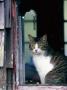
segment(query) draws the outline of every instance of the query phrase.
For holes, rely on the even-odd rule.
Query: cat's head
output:
[[[48,45],[47,40],[47,35],[42,35],[44,36],[39,39],[38,40],[34,37],[30,35],[28,35],[29,39],[29,47],[31,51],[32,49],[33,54],[38,55],[44,54],[46,50]]]

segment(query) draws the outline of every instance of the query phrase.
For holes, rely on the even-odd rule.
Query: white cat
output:
[[[45,82],[45,77],[48,73],[49,72],[53,69],[53,66],[50,62],[50,61],[52,57],[51,55],[46,55],[47,41],[46,43],[46,39],[47,39],[45,34],[40,40],[37,41],[34,39],[35,38],[30,35],[29,36],[30,42],[30,47],[32,51],[33,61],[35,66],[40,78],[41,84],[43,84],[44,86]]]

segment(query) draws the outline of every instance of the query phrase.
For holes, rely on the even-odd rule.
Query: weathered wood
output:
[[[67,90],[67,86],[17,86],[19,87],[15,90]]]

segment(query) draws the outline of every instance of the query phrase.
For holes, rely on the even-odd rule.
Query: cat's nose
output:
[[[37,53],[37,50],[34,51]]]

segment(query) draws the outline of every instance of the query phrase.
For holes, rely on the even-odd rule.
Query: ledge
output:
[[[18,86],[16,90],[67,90],[67,86]]]

